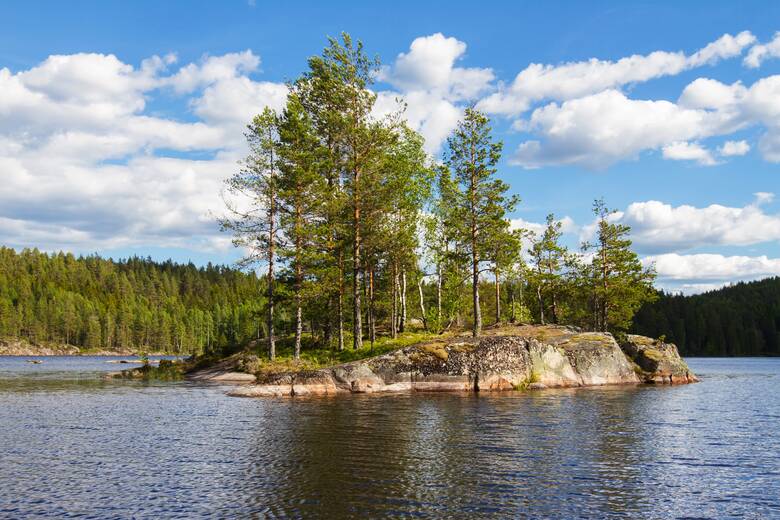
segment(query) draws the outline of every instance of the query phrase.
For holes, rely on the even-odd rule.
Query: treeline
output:
[[[250,251],[243,264],[262,266],[266,287],[267,348],[271,359],[275,354],[279,311],[292,317],[283,326],[294,338],[294,356],[299,357],[305,334],[321,346],[358,349],[381,333],[393,337],[407,328],[413,315],[426,330],[436,332],[455,326],[468,326],[477,336],[485,323],[518,320],[579,324],[595,330],[626,330],[641,303],[653,297],[653,270],[644,268],[630,248],[629,227],[613,223],[602,200],[593,205],[598,222],[597,242],[583,245],[585,255],[569,251],[560,244],[561,224],[551,215],[541,236],[511,227],[507,216],[519,201],[496,175],[503,144],[493,139],[489,118],[470,107],[447,142],[441,161],[427,157],[422,137],[404,124],[402,103],[380,116],[371,84],[380,69],[379,59],[371,59],[360,44],[344,34],[341,40],[331,39],[322,54],[309,59],[307,71],[289,84],[288,104],[280,114],[267,109],[253,119],[246,132],[250,152],[239,171],[227,181],[228,217],[220,221],[224,230],[233,234],[235,245]]]
[[[51,255],[27,249],[20,252],[0,246],[0,337],[23,338],[34,343],[49,342],[73,345],[90,349],[109,349],[159,351],[185,353],[227,350],[264,334],[260,311],[264,304],[260,280],[255,275],[220,266],[198,267],[136,258],[116,262],[93,256],[75,258],[72,254],[59,253]]]
[[[688,296],[661,293],[656,301],[643,306],[635,316],[632,329],[637,333],[656,337],[664,334],[669,341],[676,343],[682,354],[692,356],[780,356],[780,276],[752,282],[742,282],[703,294]]]

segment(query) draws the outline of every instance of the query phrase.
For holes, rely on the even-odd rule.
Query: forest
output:
[[[61,253],[49,255],[35,250],[24,250],[18,253],[10,248],[0,247],[0,337],[23,339],[35,344],[50,342],[78,346],[90,350],[143,350],[176,353],[195,353],[228,348],[245,343],[259,334],[258,309],[265,302],[257,297],[261,292],[261,281],[253,274],[219,266],[196,268],[193,264],[179,265],[169,261],[158,263],[148,259],[133,258],[117,262],[93,256],[75,258],[72,254]]]
[[[559,323],[618,333],[627,331],[638,308],[655,297],[653,268],[645,268],[631,248],[630,228],[611,219],[612,212],[601,199],[594,202],[595,240],[572,251],[562,244],[562,224],[550,213],[541,233],[512,227],[509,217],[520,201],[497,174],[504,145],[493,138],[490,119],[472,107],[466,109],[438,158],[425,153],[423,138],[405,124],[403,103],[380,110],[371,87],[382,66],[345,33],[340,39],[330,39],[322,54],[309,58],[307,71],[290,83],[286,107],[278,113],[267,108],[253,118],[245,131],[249,153],[226,182],[222,196],[227,210],[217,224],[246,255],[235,268],[184,265],[133,258],[124,261],[0,249],[0,335],[78,345],[90,349],[115,347],[168,352],[226,353],[255,339],[273,360],[280,341],[296,361],[304,348],[358,351],[382,338],[395,339],[411,330],[434,334],[465,328],[477,337],[485,326],[509,322]]]
[[[742,282],[703,294],[688,296],[661,293],[658,299],[641,307],[634,319],[632,330],[637,333],[657,337],[665,334],[666,339],[678,345],[681,354],[691,356],[780,356],[780,276],[752,282]]]

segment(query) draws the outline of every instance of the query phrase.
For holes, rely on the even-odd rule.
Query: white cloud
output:
[[[456,126],[462,115],[462,109],[451,102],[433,93],[422,91],[411,92],[404,95],[390,91],[378,92],[377,102],[374,109],[374,115],[378,117],[398,110],[398,100],[406,104],[404,116],[410,127],[418,131],[425,139],[425,149],[429,154],[434,155],[440,150],[442,144]]]
[[[10,245],[86,251],[135,245],[211,249],[227,244],[208,213],[223,209],[219,194],[223,179],[236,170],[236,160],[246,152],[242,133],[248,120],[265,106],[281,107],[287,94],[285,85],[254,81],[247,75],[259,66],[259,58],[248,52],[205,58],[197,64],[188,64],[170,74],[168,70],[175,62],[175,55],[149,58],[136,68],[112,55],[82,54],[49,57],[39,65],[20,72],[0,69],[0,169],[4,181],[0,187],[0,242]],[[191,107],[196,120],[187,122],[149,113],[146,105],[165,87]]]
[[[631,237],[635,245],[639,250],[653,253],[682,251],[705,246],[744,246],[780,240],[780,214],[767,214],[761,206],[772,201],[774,197],[772,193],[760,192],[755,194],[755,201],[743,207],[729,207],[716,204],[701,208],[688,205],[675,206],[657,201],[636,202],[629,205],[624,212],[618,213],[614,218],[619,222],[631,226]],[[592,236],[593,228],[588,228],[589,235],[582,238],[586,239]]]
[[[474,99],[491,88],[491,83],[494,79],[493,71],[488,68],[465,68],[456,66],[457,61],[463,58],[467,47],[465,43],[455,38],[436,33],[432,35],[417,38],[412,42],[408,52],[399,54],[393,65],[383,69],[378,79],[393,85],[399,91],[379,91],[375,115],[380,116],[397,109],[396,98],[406,104],[405,118],[411,127],[421,133],[425,139],[425,148],[432,155],[438,153],[443,142],[456,126],[462,114],[464,102]]]
[[[546,223],[541,223],[529,221],[521,218],[512,218],[510,221],[510,229],[515,230],[522,229],[530,231],[539,236],[544,233],[546,227]],[[572,218],[567,215],[556,221],[561,222],[561,231],[565,234],[577,233],[579,229],[578,227]]]
[[[662,149],[662,153],[664,158],[672,160],[684,160],[695,161],[701,165],[710,166],[719,164],[712,156],[709,150],[696,143],[684,142],[676,142],[666,145]]]
[[[758,147],[764,159],[771,162],[780,162],[780,74],[760,79],[748,88],[738,82],[728,85],[709,79],[697,79],[686,87],[677,103],[663,100],[635,100],[616,90],[609,90],[557,104],[552,103],[534,110],[529,119],[519,127],[539,137],[520,143],[511,161],[526,168],[533,168],[548,165],[577,164],[592,168],[604,168],[618,161],[637,158],[644,151],[662,150],[664,158],[697,160],[701,164],[710,165],[716,163],[711,153],[698,143],[690,143],[715,136],[726,135],[751,126],[763,126],[766,130],[759,140]]]
[[[678,100],[678,105],[684,108],[693,109],[703,109],[724,110],[728,108],[733,110],[744,97],[747,90],[740,82],[736,82],[730,85],[727,85],[715,80],[707,78],[698,78],[686,86]]]
[[[742,156],[747,154],[750,150],[750,146],[744,139],[739,141],[727,141],[718,149],[718,153],[722,156],[726,157],[733,156]]]
[[[201,87],[213,84],[220,81],[240,77],[258,70],[260,63],[260,58],[248,50],[238,53],[230,53],[220,56],[204,56],[198,64],[191,63],[183,67],[174,75],[165,79],[163,83],[173,87],[178,93],[190,93]]]
[[[193,100],[192,105],[194,112],[204,120],[210,122],[220,124],[244,124],[248,123],[247,114],[258,113],[266,106],[278,111],[283,109],[287,99],[288,89],[286,85],[279,83],[254,81],[245,76],[224,79],[207,87],[204,91],[202,96]]]
[[[492,70],[488,68],[456,68],[455,63],[464,56],[467,47],[465,43],[452,37],[446,37],[439,32],[429,36],[416,38],[411,44],[408,52],[399,54],[393,66],[385,70],[380,79],[387,81],[404,92],[425,91],[435,93],[447,99],[454,101],[473,98],[488,89],[494,78]]]
[[[683,108],[669,101],[633,100],[616,90],[608,90],[601,93],[565,102],[560,105],[553,103],[535,110],[528,123],[529,130],[542,136],[544,140],[529,140],[520,145],[511,159],[511,163],[530,168],[558,164],[581,164],[591,168],[602,168],[620,160],[636,158],[640,152],[680,141],[694,140],[722,131],[733,124],[728,115],[703,110]]]
[[[660,77],[675,75],[683,71],[737,56],[746,47],[755,41],[755,37],[747,30],[735,36],[726,34],[688,57],[682,52],[655,51],[647,55],[634,55],[615,61],[608,61],[595,59],[558,65],[545,65],[533,63],[519,73],[511,84],[479,102],[478,108],[493,114],[518,115],[526,111],[534,101],[550,100],[565,101],[593,94],[610,89],[617,89],[625,85],[643,82]]]
[[[724,284],[730,281],[755,279],[770,276],[780,275],[780,259],[772,259],[764,255],[755,257],[743,256],[726,256],[718,254],[701,254],[683,255],[672,253],[647,257],[642,260],[645,265],[655,264],[659,279],[667,282],[714,282]]]
[[[757,44],[752,47],[743,61],[745,65],[751,68],[757,68],[765,61],[771,58],[775,58],[780,57],[780,31],[777,31],[771,41],[765,44]]]

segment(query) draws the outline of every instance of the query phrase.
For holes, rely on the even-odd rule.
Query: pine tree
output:
[[[281,228],[288,241],[288,247],[281,253],[289,262],[292,273],[295,311],[295,334],[294,355],[295,359],[300,359],[303,323],[303,303],[304,281],[316,259],[316,244],[318,221],[323,214],[321,201],[325,187],[324,180],[319,174],[321,149],[314,133],[311,122],[298,97],[293,94],[288,98],[288,102],[279,124],[280,148],[280,175],[278,181],[279,208],[282,215]]]
[[[479,294],[480,265],[489,260],[488,248],[491,238],[491,233],[498,229],[507,212],[513,210],[518,198],[506,195],[508,185],[495,177],[496,167],[501,155],[502,143],[492,141],[490,123],[486,116],[472,108],[467,108],[453,135],[448,139],[445,161],[454,176],[455,185],[448,188],[443,195],[453,217],[448,219],[447,225],[451,227],[451,234],[463,253],[469,256],[471,275],[473,321],[472,334],[477,337],[481,331],[482,323]]]
[[[554,214],[549,214],[546,219],[546,226],[542,236],[534,240],[530,252],[533,265],[533,280],[536,290],[540,319],[541,324],[545,324],[545,311],[548,307],[551,312],[551,321],[555,324],[559,323],[561,317],[559,307],[560,295],[564,281],[564,275],[563,270],[569,260],[568,250],[559,243],[562,235],[562,223],[556,220]]]
[[[250,253],[242,260],[241,265],[248,266],[260,262],[265,262],[267,266],[267,309],[266,314],[268,355],[272,361],[275,357],[274,304],[275,264],[277,260],[278,236],[278,150],[279,146],[278,125],[278,116],[267,107],[261,114],[255,117],[245,133],[251,153],[244,161],[241,170],[226,181],[227,190],[235,200],[226,199],[229,216],[219,219],[222,229],[233,233],[233,245],[249,248]]]
[[[592,273],[592,288],[595,323],[595,329],[602,331],[625,331],[630,327],[633,316],[643,303],[654,300],[655,295],[652,285],[655,275],[653,267],[643,268],[637,254],[630,249],[631,241],[628,237],[630,230],[629,226],[611,221],[610,216],[615,213],[607,208],[602,198],[594,202],[593,211],[597,218],[597,244],[584,244],[584,250],[593,252]]]

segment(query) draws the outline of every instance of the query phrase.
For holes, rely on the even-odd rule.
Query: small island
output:
[[[182,363],[181,368],[186,378],[199,381],[246,383],[231,390],[228,395],[243,397],[321,395],[359,393],[388,393],[418,391],[503,391],[627,384],[685,384],[699,381],[679,355],[675,345],[643,336],[626,335],[620,343],[610,333],[584,332],[575,327],[548,325],[507,325],[488,329],[478,339],[463,334],[424,342],[360,360],[312,370],[304,367],[292,367],[287,370],[261,370],[248,353],[237,354],[206,368]],[[123,372],[124,377],[142,376],[143,368]]]

